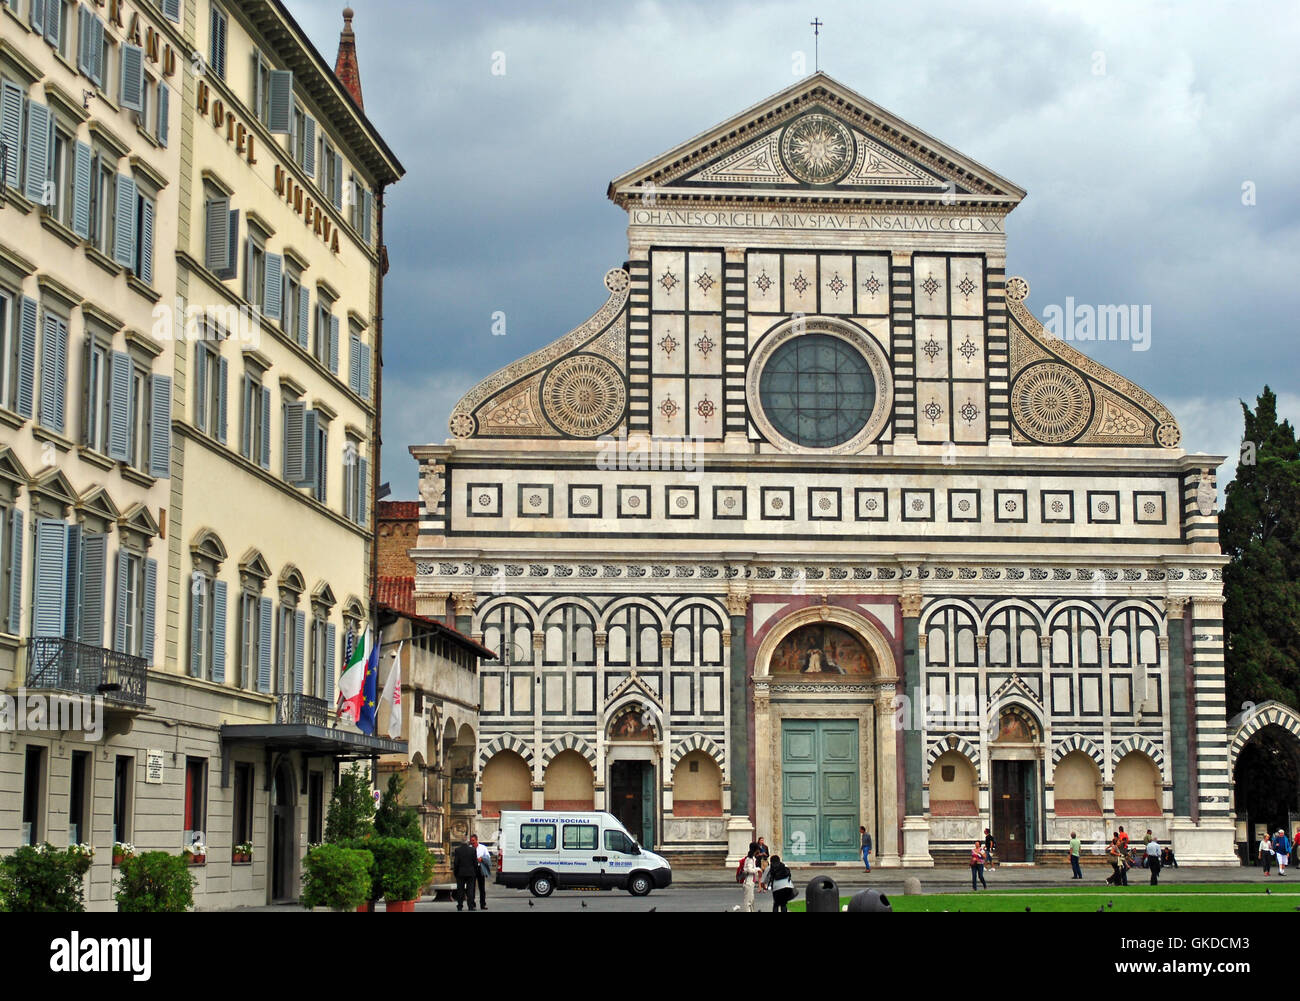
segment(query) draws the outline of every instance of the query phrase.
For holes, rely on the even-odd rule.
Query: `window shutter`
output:
[[[144,91],[144,53],[142,48],[124,43],[121,47],[120,68],[120,104],[124,109],[139,112],[143,111]]]
[[[126,551],[119,550],[116,557],[115,576],[115,614],[113,638],[113,648],[115,652],[126,653],[127,589],[129,562]]]
[[[283,325],[282,309],[283,301],[283,259],[281,255],[267,253],[265,258],[266,262],[265,271],[265,283],[263,299],[263,310],[266,317]]]
[[[335,651],[337,643],[337,627],[331,623],[326,625],[325,654],[324,658],[325,674],[325,688],[322,697],[327,706],[327,711],[332,711],[335,703],[335,676],[336,666]]]
[[[362,238],[368,245],[373,239],[372,226],[375,202],[373,193],[366,189],[363,193],[362,206]]]
[[[144,565],[144,600],[142,620],[141,657],[151,666],[154,662],[154,652],[156,641],[156,617],[155,608],[157,600],[157,561],[153,559],[146,559]]]
[[[150,435],[148,469],[150,476],[163,479],[170,479],[171,439],[171,417],[172,377],[154,374],[151,378]]]
[[[92,169],[92,149],[87,145],[77,141],[74,146],[72,226],[75,233],[83,239],[88,239],[90,234],[90,204]]]
[[[364,458],[358,458],[357,463],[357,475],[358,511],[357,524],[363,527],[367,525],[368,501],[368,491],[367,486],[368,464]]]
[[[17,384],[15,394],[15,410],[24,417],[31,418],[33,414],[33,406],[36,360],[36,350],[38,305],[36,301],[24,296],[20,301],[19,316],[19,331]]]
[[[134,264],[137,234],[136,228],[137,189],[133,179],[125,175],[118,175],[116,182],[116,205],[113,258],[115,262],[127,268],[132,268]]]
[[[264,60],[260,50],[254,49],[252,56],[252,88],[254,117],[261,121],[265,121],[263,114],[265,96],[262,85],[262,71]]]
[[[339,320],[336,316],[330,315],[329,320],[328,339],[329,337],[328,354],[330,371],[337,375],[339,367]]]
[[[82,6],[78,8],[78,49],[77,62],[78,70],[89,78],[91,74],[92,66],[89,56],[91,39],[93,29],[89,26],[94,17],[86,7]]]
[[[294,692],[301,695],[304,690],[304,657],[305,635],[305,613],[297,610],[294,614],[294,656],[293,660],[294,682]]]
[[[190,577],[191,620],[190,629],[190,675],[197,678],[202,677],[204,600],[207,588],[207,579],[196,574]]]
[[[6,80],[0,83],[0,138],[6,146],[5,158],[3,167],[8,187],[18,190],[20,182],[20,154],[24,103],[24,93],[22,89]]]
[[[198,344],[195,351],[195,387],[194,426],[201,431],[206,431],[208,411],[207,404],[207,369],[209,361],[209,356],[205,346]]]
[[[372,390],[371,371],[371,350],[370,345],[360,344],[361,374],[359,389],[359,395],[366,399],[370,399]]]
[[[67,328],[63,321],[47,313],[44,318],[41,355],[39,422],[46,428],[61,433],[64,429],[66,382]]]
[[[317,451],[319,416],[315,410],[307,410],[304,415],[303,436],[303,463],[301,476],[292,485],[300,487],[311,487],[315,485],[317,466]]]
[[[169,114],[170,90],[165,81],[160,81],[158,85],[158,141],[163,148],[167,148],[169,141]]]
[[[226,37],[227,29],[226,16],[221,9],[214,5],[211,10],[211,51],[210,68],[221,79],[225,79],[226,61]]]
[[[327,501],[328,479],[327,462],[328,440],[328,428],[322,421],[318,433],[319,442],[316,450],[317,462],[315,481],[317,499],[323,502]]]
[[[52,151],[52,114],[44,104],[32,101],[27,104],[26,138],[26,156],[24,166],[24,178],[23,195],[31,201],[43,205],[47,203],[46,188],[50,173],[50,159]]]
[[[212,583],[213,618],[213,650],[212,681],[219,684],[225,683],[227,616],[227,583],[219,580]]]
[[[241,405],[242,412],[240,454],[245,458],[251,458],[252,450],[252,443],[251,439],[254,408],[260,408],[260,396],[250,376],[246,374],[242,380]]]
[[[218,273],[219,277],[229,280],[238,279],[239,233],[239,210],[232,210],[229,214],[228,245],[229,251],[225,267]]]
[[[231,215],[228,198],[212,198],[206,202],[206,233],[205,266],[222,277],[227,277],[223,273],[228,265],[230,254],[230,225]]]
[[[361,343],[358,335],[350,334],[349,350],[350,354],[349,367],[349,387],[357,396],[361,394],[360,365],[361,367],[360,354]]]
[[[104,23],[96,16],[92,16],[89,23],[90,31],[89,51],[90,77],[97,87],[103,87],[104,64]]]
[[[289,71],[273,71],[269,75],[269,98],[268,127],[271,134],[290,134],[293,115],[293,73]]]
[[[44,34],[45,28],[45,0],[31,0],[30,15],[30,23],[32,27],[37,34]]]
[[[62,637],[64,632],[67,525],[59,520],[36,519],[36,545],[34,575],[34,597],[32,635],[40,637]]]
[[[298,325],[297,338],[299,345],[305,349],[309,347],[310,301],[310,291],[304,286],[300,286],[298,300]]]
[[[285,404],[284,412],[285,428],[284,438],[285,444],[284,475],[287,482],[296,485],[304,479],[305,465],[305,424],[306,406],[302,401],[291,401]]]
[[[66,546],[67,558],[65,576],[66,587],[65,598],[65,637],[74,642],[78,640],[79,617],[81,601],[81,527],[78,523],[69,526]]]
[[[308,116],[304,116],[303,155],[303,167],[308,176],[314,180],[316,171],[316,138],[317,132],[316,121]]]
[[[342,210],[342,181],[343,163],[341,155],[333,153],[334,164],[333,185],[332,200],[336,209]]]
[[[130,460],[130,423],[133,365],[130,355],[122,352],[113,352],[111,356],[109,396],[108,457],[124,463]]]
[[[107,536],[100,534],[88,534],[81,539],[81,580],[80,641],[91,647],[103,646],[105,601]]]
[[[217,426],[215,430],[215,436],[220,443],[225,444],[227,440],[227,405],[228,361],[223,358],[217,358],[217,364],[218,391],[217,400],[218,411],[217,416]]]
[[[152,200],[145,198],[140,198],[140,232],[139,265],[138,275],[145,284],[153,285],[154,226],[155,208]]]
[[[173,22],[179,24],[181,19],[181,0],[163,0],[162,7],[164,16]]]
[[[343,514],[346,519],[355,521],[354,509],[355,505],[355,487],[356,457],[350,443],[344,449],[342,464],[343,476]]]
[[[257,689],[260,693],[269,694],[271,690],[272,637],[272,620],[273,614],[272,601],[268,598],[259,598],[259,643],[257,673]]]
[[[271,394],[270,389],[262,388],[261,393],[262,421],[262,443],[261,462],[262,468],[269,470],[271,466],[270,459],[270,440]]]
[[[21,628],[24,537],[23,539],[24,517],[22,511],[16,509],[11,512],[10,539],[9,602],[7,632],[14,635],[19,635]]]
[[[57,50],[61,48],[61,36],[62,20],[60,16],[61,12],[62,0],[46,0],[45,19],[45,39]],[[39,0],[33,0],[34,5]]]

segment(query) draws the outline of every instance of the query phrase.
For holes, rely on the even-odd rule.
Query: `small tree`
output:
[[[92,862],[92,856],[88,849],[75,846],[66,850],[57,850],[47,843],[38,847],[22,846],[12,855],[0,860],[0,909],[12,912],[45,913],[84,912],[84,877]]]
[[[324,837],[326,843],[336,844],[358,840],[373,833],[373,820],[375,808],[369,783],[360,764],[354,764],[341,778],[333,792],[327,816]]]
[[[185,913],[193,907],[193,890],[197,883],[184,856],[158,851],[127,858],[121,863],[115,899],[121,913]]]
[[[392,773],[389,778],[388,784],[374,817],[375,834],[380,837],[404,839],[423,843],[424,839],[416,811],[413,807],[407,806],[401,802],[402,785],[399,773]]]
[[[325,906],[338,911],[354,910],[371,898],[373,856],[370,851],[349,849],[337,845],[323,844],[310,849],[304,859],[303,891],[301,901],[307,907]]]

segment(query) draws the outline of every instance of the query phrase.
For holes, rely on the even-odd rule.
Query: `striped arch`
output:
[[[937,599],[926,605],[922,613],[919,629],[922,633],[927,630],[932,619],[947,609],[954,608],[962,611],[969,615],[973,626],[978,630],[981,626],[981,611],[968,599],[947,596]]]
[[[931,745],[927,753],[927,772],[932,770],[938,758],[949,751],[956,751],[966,757],[978,775],[980,771],[980,756],[978,747],[969,740],[954,734],[950,734]]]
[[[1295,739],[1300,741],[1300,713],[1280,702],[1272,700],[1260,704],[1247,712],[1240,713],[1229,722],[1231,736],[1229,746],[1229,765],[1230,775],[1235,768],[1238,755],[1248,741],[1264,727],[1274,725],[1289,733]]]
[[[1165,617],[1164,612],[1149,601],[1136,598],[1126,598],[1116,602],[1105,611],[1103,618],[1103,626],[1104,634],[1108,634],[1112,624],[1124,611],[1135,609],[1150,617],[1153,622],[1158,628],[1163,626]]]
[[[566,750],[574,750],[586,759],[594,772],[596,768],[597,756],[595,749],[584,739],[572,733],[568,733],[552,742],[544,751],[541,758],[542,767],[545,769],[556,756]]]
[[[1052,757],[1052,763],[1054,768],[1063,757],[1076,751],[1080,751],[1091,758],[1103,774],[1105,770],[1104,763],[1104,753],[1096,742],[1085,736],[1078,734],[1074,734],[1057,743],[1053,750]]]
[[[695,750],[702,750],[713,759],[724,776],[726,775],[726,757],[725,750],[710,738],[697,732],[689,736],[678,743],[671,753],[668,770],[671,775],[683,757]]]
[[[533,753],[531,747],[522,740],[510,734],[505,734],[497,737],[484,746],[480,752],[480,768],[485,767],[489,760],[499,752],[505,750],[509,750],[518,754],[531,766],[533,759]]]
[[[1134,751],[1138,751],[1148,756],[1156,764],[1163,776],[1166,770],[1164,754],[1160,747],[1143,735],[1132,735],[1112,747],[1112,766],[1116,765],[1128,754]]]

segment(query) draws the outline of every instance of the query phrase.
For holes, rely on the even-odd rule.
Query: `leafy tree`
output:
[[[336,844],[358,840],[373,833],[373,820],[375,808],[369,782],[360,764],[355,764],[343,774],[333,792],[326,820],[324,839],[326,843]]]
[[[1242,402],[1245,425],[1242,459],[1233,482],[1227,487],[1225,507],[1219,519],[1222,550],[1232,559],[1224,571],[1227,696],[1230,716],[1246,701],[1257,703],[1272,699],[1300,708],[1300,450],[1294,429],[1288,421],[1278,421],[1276,395],[1266,386],[1253,411]]]
[[[84,911],[84,877],[91,865],[91,856],[74,848],[60,850],[47,843],[37,847],[22,846],[12,855],[0,860],[0,910],[11,912],[46,913],[72,913]]]
[[[374,818],[375,831],[378,836],[424,842],[424,838],[415,808],[403,804],[401,800],[402,794],[402,782],[397,772],[390,775],[387,787],[382,797]]]
[[[185,913],[193,907],[193,890],[197,883],[184,857],[158,851],[125,858],[121,864],[115,899],[121,913]]]

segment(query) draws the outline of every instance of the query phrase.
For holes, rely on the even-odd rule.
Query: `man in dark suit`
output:
[[[456,898],[458,911],[463,910],[463,904],[467,899],[470,911],[476,910],[474,893],[477,862],[475,849],[467,842],[462,842],[453,850],[453,873],[457,882]]]

